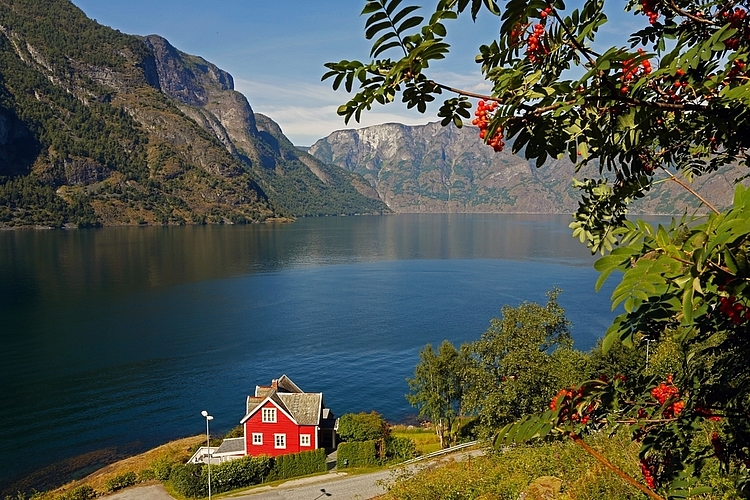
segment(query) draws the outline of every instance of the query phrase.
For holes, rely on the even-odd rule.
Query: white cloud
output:
[[[283,85],[268,82],[263,79],[255,80],[237,79],[235,83],[238,90],[246,96],[255,111],[268,116],[280,125],[285,135],[296,145],[309,145],[337,130],[348,128],[360,128],[379,124],[396,122],[411,125],[424,124],[438,119],[436,115],[438,104],[428,109],[427,113],[421,114],[414,110],[407,110],[404,104],[397,102],[386,106],[374,105],[372,110],[362,114],[362,121],[358,123],[352,119],[347,126],[344,122],[343,118],[336,113],[337,108],[347,100],[347,94],[343,92],[333,92],[328,82],[313,84],[296,82]]]

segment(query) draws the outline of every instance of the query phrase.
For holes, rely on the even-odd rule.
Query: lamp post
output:
[[[209,500],[211,500],[211,453],[210,442],[209,425],[209,421],[213,419],[213,416],[209,415],[207,411],[203,410],[201,414],[206,420],[207,447],[208,453],[208,496]]]

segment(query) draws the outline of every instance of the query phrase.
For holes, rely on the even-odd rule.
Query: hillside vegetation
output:
[[[356,176],[337,167],[327,166],[290,146],[276,124],[264,117],[265,130],[257,129],[255,116],[245,97],[233,90],[232,76],[201,58],[182,53],[159,36],[135,37],[95,23],[67,0],[0,0],[0,226],[25,226],[239,223],[258,222],[281,216],[331,215],[381,212],[386,209]]]

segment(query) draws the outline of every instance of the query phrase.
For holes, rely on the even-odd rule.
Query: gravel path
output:
[[[165,490],[161,484],[153,484],[155,485],[139,486],[129,488],[121,492],[115,493],[111,495],[103,497],[107,500],[174,500]]]

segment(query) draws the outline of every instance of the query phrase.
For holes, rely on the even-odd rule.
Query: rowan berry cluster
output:
[[[485,100],[480,100],[477,106],[475,113],[476,118],[471,122],[480,129],[479,137],[492,147],[495,152],[499,152],[503,150],[505,144],[503,140],[503,131],[501,127],[497,128],[493,136],[487,140],[487,136],[489,124],[493,117],[498,105],[495,101],[486,102]]]
[[[658,163],[652,159],[650,155],[644,153],[640,153],[639,158],[643,165],[643,170],[648,174],[652,174],[658,165]],[[661,125],[662,123],[656,122]]]
[[[726,48],[730,50],[738,50],[740,41],[743,37],[746,39],[750,38],[750,31],[747,25],[748,16],[746,10],[736,6],[734,9],[729,9],[721,12],[720,16],[729,24],[731,28],[738,30],[738,33],[724,41]]]
[[[735,296],[728,296],[730,297],[721,296],[719,303],[719,310],[733,321],[737,326],[750,320],[750,309],[739,302]]]
[[[538,23],[534,25],[532,34],[528,36],[526,53],[530,62],[535,64],[539,59],[539,58],[549,53],[549,49],[545,39],[546,32],[543,24]]]
[[[623,61],[623,68],[621,77],[620,77],[622,84],[620,89],[622,93],[628,93],[629,89],[628,85],[632,81],[647,75],[651,73],[652,69],[650,61],[646,59],[637,64],[634,59],[627,59]],[[642,48],[638,48],[638,56],[643,56],[644,52]]]
[[[643,13],[648,16],[649,21],[651,25],[655,24],[658,20],[659,16],[657,4],[657,0],[641,0],[641,5]]]
[[[651,391],[652,397],[658,401],[661,406],[664,406],[666,402],[675,399],[679,396],[679,391],[673,384],[672,376],[671,375],[667,377],[667,381],[661,383]],[[662,416],[665,418],[673,418],[679,416],[685,405],[684,401],[676,400],[663,409]]]
[[[589,422],[596,407],[595,403],[589,403],[583,409],[584,400],[582,399],[584,392],[583,387],[578,388],[572,387],[571,388],[561,389],[553,398],[550,402],[549,406],[551,410],[556,411],[559,403],[559,421],[564,422],[568,420],[585,425]]]
[[[711,421],[717,422],[721,420],[721,416],[714,414],[710,409],[700,406],[696,406],[695,409],[696,414],[707,418]]]
[[[656,485],[656,481],[655,477],[656,471],[656,465],[651,457],[646,458],[642,458],[640,461],[641,470],[644,477],[645,482],[651,489],[655,489]]]
[[[727,72],[726,77],[726,83],[734,80],[747,74],[746,68],[746,64],[743,60],[735,59],[732,63],[732,68]]]

